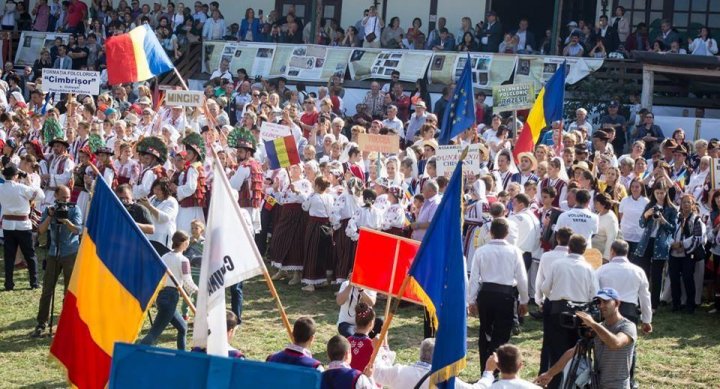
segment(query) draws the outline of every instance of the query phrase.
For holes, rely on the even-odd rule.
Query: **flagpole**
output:
[[[264,278],[280,312],[281,318],[284,326],[288,334],[290,341],[293,342],[294,340],[290,323],[279,296],[266,267],[258,248],[256,244],[251,244],[256,257],[262,270]],[[233,194],[230,190],[230,186],[226,176],[224,175],[219,178],[225,181],[225,185],[223,185],[228,192],[229,198],[234,198]],[[250,235],[245,223],[240,223],[243,231],[249,241],[254,242],[254,237]],[[244,218],[238,203],[234,201],[234,208],[240,219],[243,220]],[[219,163],[217,154],[214,148],[211,148],[213,156],[213,163]]]
[[[400,242],[399,239],[396,243],[393,265],[391,273],[389,295],[386,305],[384,315],[387,318],[389,314],[391,305],[391,299],[394,295],[393,292],[394,282],[395,278],[400,247]]]
[[[394,298],[391,309],[386,316],[380,333],[377,339],[377,347],[374,348],[368,363],[368,366],[373,366],[378,353],[386,339],[389,328],[395,313],[398,309],[399,305],[402,300],[400,296],[403,296],[406,289],[410,281],[410,276],[408,272],[405,277],[401,286],[396,299],[391,290],[390,299]]]

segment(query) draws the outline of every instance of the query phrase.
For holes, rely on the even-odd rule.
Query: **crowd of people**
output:
[[[410,94],[396,72],[385,86],[375,81],[352,117],[344,115],[342,80],[334,78],[316,93],[282,79],[260,80],[244,71],[232,76],[223,62],[205,87],[206,106],[190,108],[165,104],[149,83],[117,85],[99,96],[47,95],[37,81],[34,67],[20,74],[7,65],[0,81],[0,163],[5,181],[0,187],[4,252],[4,289],[13,290],[15,269],[27,266],[31,288],[42,288],[34,336],[42,336],[49,327],[51,298],[60,274],[68,284],[95,180],[106,180],[184,288],[196,292],[204,241],[204,225],[214,180],[212,163],[220,162],[255,233],[255,243],[275,271],[272,278],[311,293],[320,288],[338,288],[338,335],[328,342],[328,380],[345,383],[334,387],[411,387],[430,371],[433,329],[426,315],[419,361],[413,366],[395,366],[393,352],[372,341],[383,323],[373,310],[378,295],[349,282],[361,227],[422,241],[438,208],[449,179],[437,173],[439,120],[451,102],[455,84],[446,85],[440,99],[433,104],[424,79],[417,80]],[[581,107],[571,119],[551,123],[531,152],[512,154],[523,122],[492,112],[481,90],[475,94],[476,123],[451,141],[458,145],[479,144],[480,174],[464,174],[464,251],[469,283],[466,299],[469,313],[480,317],[480,354],[483,377],[474,387],[490,387],[496,367],[502,380],[515,380],[522,364],[519,349],[506,344],[528,314],[544,323],[539,382],[557,387],[559,372],[572,355],[580,334],[562,325],[563,316],[576,311],[578,306],[596,301],[605,321],[577,312],[578,319],[594,330],[601,382],[608,387],[628,387],[633,380],[638,324],[645,333],[651,332],[653,314],[667,304],[672,312],[694,313],[702,301],[705,278],[717,281],[719,263],[720,193],[711,185],[710,164],[720,156],[720,139],[689,141],[680,127],[667,139],[650,110],[614,99],[595,125]],[[158,29],[188,26],[207,40],[226,33],[217,3],[195,3],[195,14],[178,4],[177,10],[121,5],[115,11],[103,0],[89,9],[99,26],[68,25],[71,18],[59,18],[55,25],[77,34],[68,50],[60,41],[56,49],[43,52],[38,62],[64,68],[102,68],[102,40],[109,34],[125,31],[130,23],[152,23]],[[168,284],[157,298],[158,315],[142,343],[153,344],[169,323],[178,330],[177,347],[184,350],[188,316],[174,284]],[[285,125],[294,139],[302,162],[286,168],[271,170],[260,130],[264,122]],[[271,361],[320,368],[310,352],[316,325],[305,316],[294,323],[294,344],[267,358]],[[302,34],[293,12],[276,20],[275,12],[260,20],[249,10],[245,21],[230,29],[233,39],[262,39],[269,19],[271,32],[289,24],[288,34]],[[362,21],[365,46],[411,38],[391,31],[399,21],[380,31],[383,24],[371,7]],[[399,136],[398,153],[385,154],[361,149],[358,138],[362,133]],[[230,286],[229,338],[242,320],[243,285]],[[497,39],[475,33],[468,18],[460,46],[503,44]],[[428,35],[443,48],[456,44],[443,28]],[[42,281],[38,277],[37,246],[47,248]],[[374,365],[367,364],[373,348],[384,348]],[[484,28],[494,29],[498,18],[490,12]],[[598,253],[597,270],[587,262],[592,252]],[[82,2],[74,0],[68,5],[75,13]]]

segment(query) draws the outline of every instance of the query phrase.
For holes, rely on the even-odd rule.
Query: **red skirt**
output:
[[[306,214],[299,203],[291,203],[280,206],[278,212],[279,216],[274,225],[268,256],[273,267],[288,271],[295,271],[302,270],[303,266],[303,244]]]
[[[333,256],[335,264],[335,277],[337,282],[339,283],[346,280],[354,264],[354,259],[357,243],[347,236],[345,231],[350,218],[341,220],[341,225],[340,229],[334,232],[334,239],[335,245],[333,249]]]

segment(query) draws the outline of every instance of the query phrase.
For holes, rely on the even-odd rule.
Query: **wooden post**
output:
[[[654,83],[654,70],[648,70],[644,65],[643,70],[641,101],[641,107],[646,109],[652,110],[653,103]]]
[[[394,281],[396,273],[398,257],[399,253],[400,245],[400,240],[396,240],[396,245],[393,265],[391,273],[389,293],[384,314],[384,317],[387,318],[389,314],[390,310],[391,302],[392,297],[395,297],[393,293]],[[399,295],[398,298],[401,299],[403,295]]]

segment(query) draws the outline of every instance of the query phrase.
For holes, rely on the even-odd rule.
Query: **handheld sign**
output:
[[[480,165],[480,144],[472,144],[468,146],[454,145],[440,145],[436,155],[437,176],[444,176],[449,178],[452,174],[461,156],[466,148],[469,150],[465,159],[464,158],[463,171],[465,173],[480,174],[481,170]]]
[[[100,85],[100,73],[96,71],[87,71],[60,69],[44,68],[42,71],[42,89],[47,92],[62,93],[86,94],[95,96],[99,95]]]
[[[392,154],[397,154],[399,151],[399,136],[397,135],[362,134],[358,134],[358,145],[361,150],[365,152],[376,152]]]
[[[493,106],[495,110],[500,112],[527,109],[531,108],[535,100],[535,91],[534,84],[517,84],[494,86],[492,90],[493,102]]]
[[[270,141],[278,138],[287,136],[292,134],[288,126],[267,122],[263,122],[260,129],[260,136],[263,141]]]
[[[203,105],[204,101],[204,93],[201,91],[173,90],[166,90],[165,101],[166,105],[171,106],[194,107],[198,107]]]
[[[714,189],[720,189],[720,159],[718,158],[714,158],[712,159],[710,176],[711,178],[711,187]]]

